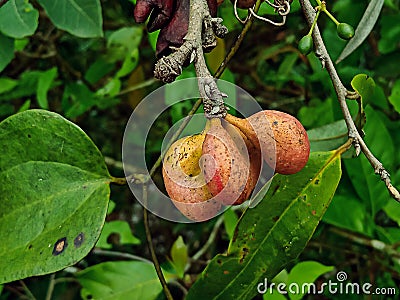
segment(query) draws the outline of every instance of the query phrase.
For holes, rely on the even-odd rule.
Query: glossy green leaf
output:
[[[312,152],[321,151],[330,151],[336,149],[341,145],[347,140],[348,131],[344,120],[340,120],[335,122],[319,127],[308,130],[307,132],[310,143],[311,150]]]
[[[48,109],[48,104],[47,93],[51,86],[54,80],[57,76],[57,69],[58,68],[54,67],[44,72],[40,75],[38,82],[37,93],[37,99],[38,103],[41,108]]]
[[[255,208],[247,209],[240,219],[227,253],[218,255],[212,260],[196,282],[189,291],[186,299],[250,299],[257,294],[257,284],[261,282],[266,278],[271,279],[302,252],[327,208],[333,196],[341,176],[340,155],[337,151],[312,153],[308,163],[304,169],[298,173],[290,176],[276,175],[273,180],[266,196]]]
[[[188,251],[187,247],[184,242],[182,236],[179,236],[172,246],[171,251],[171,255],[172,263],[176,271],[178,276],[183,279],[184,272],[188,261]]]
[[[355,31],[354,37],[348,42],[346,46],[341,53],[336,61],[338,63],[343,60],[357,49],[364,41],[370,33],[379,17],[381,10],[383,6],[384,0],[371,0],[369,3],[367,8]]]
[[[16,80],[9,78],[0,78],[0,94],[3,93],[7,92],[13,89],[18,84],[17,80]]]
[[[285,296],[274,289],[274,290],[271,291],[271,293],[264,293],[263,296],[263,300],[287,300],[287,298]]]
[[[36,31],[38,24],[39,13],[28,1],[22,0],[10,0],[0,8],[0,32],[10,37],[17,38],[22,38],[31,35]]]
[[[392,90],[390,96],[388,97],[389,101],[393,106],[398,113],[400,113],[400,80],[397,80],[394,84],[392,88]]]
[[[10,63],[14,56],[14,42],[15,40],[4,35],[0,32],[0,46],[1,44],[0,51],[0,72]]]
[[[332,266],[326,266],[318,262],[314,261],[302,261],[294,266],[291,270],[288,277],[287,286],[294,284],[300,288],[298,293],[294,294],[288,292],[290,300],[295,300],[302,299],[305,294],[302,289],[303,284],[312,283],[322,275],[333,270],[335,268]]]
[[[107,222],[105,223],[101,234],[96,246],[101,248],[108,249],[112,248],[112,244],[108,242],[108,237],[112,234],[119,234],[119,244],[125,245],[126,244],[140,244],[140,240],[133,235],[130,228],[129,224],[125,221],[116,220],[116,221]]]
[[[105,218],[110,191],[109,186],[110,178],[102,155],[86,134],[77,126],[55,113],[41,110],[29,110],[13,115],[0,123],[0,147],[2,151],[2,158],[0,162],[0,235],[0,282],[7,282],[31,276],[55,272],[82,259],[91,249],[99,237]]]
[[[101,5],[99,0],[38,0],[39,4],[42,6],[53,23],[58,28],[64,30],[76,36],[84,38],[95,37],[103,37],[102,22],[102,14]]]
[[[102,299],[123,300],[127,299],[134,300],[140,300],[144,299],[149,300],[156,299],[158,294],[162,292],[162,287],[159,281],[153,265],[152,264],[138,261],[120,261],[116,262],[107,262],[95,265],[77,273],[76,276],[79,282],[82,286],[81,295],[83,299]],[[169,276],[166,276],[168,281]]]

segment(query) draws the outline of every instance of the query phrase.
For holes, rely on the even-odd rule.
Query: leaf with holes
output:
[[[47,14],[55,26],[60,29],[65,30],[76,36],[85,38],[94,37],[103,37],[101,5],[99,0],[38,0],[39,4],[44,8]]]
[[[2,155],[0,163],[0,283],[7,282],[31,276],[55,272],[77,262],[87,255],[98,239],[106,215],[110,191],[109,186],[110,178],[103,158],[100,152],[86,134],[77,126],[55,113],[41,110],[30,110],[13,115],[0,123],[0,147]]]
[[[308,163],[304,169],[298,173],[290,176],[276,175],[266,196],[255,208],[247,209],[239,221],[232,240],[228,249],[228,253],[224,255],[217,255],[210,263],[190,290],[186,299],[250,299],[257,294],[257,284],[264,281],[264,277],[270,280],[276,275],[290,262],[294,260],[303,250],[326,210],[334,194],[341,176],[340,151],[312,153]]]

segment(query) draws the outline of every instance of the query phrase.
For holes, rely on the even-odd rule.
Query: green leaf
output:
[[[334,118],[334,113],[332,108],[333,106],[332,102],[333,102],[332,98],[328,98],[323,101],[314,98],[310,101],[308,106],[302,106],[298,113],[298,117],[303,126],[308,127],[316,127],[325,125],[331,123],[336,120]]]
[[[24,0],[9,0],[4,6],[0,8],[0,32],[10,37],[17,38],[21,38],[32,35],[36,31],[38,24],[39,13],[28,1]]]
[[[58,28],[64,30],[76,36],[84,38],[99,37],[103,37],[102,22],[102,14],[101,5],[99,0],[38,0],[39,4],[42,6],[53,23]]]
[[[57,69],[58,68],[54,67],[44,72],[40,75],[38,82],[37,93],[37,99],[38,103],[41,108],[48,109],[48,104],[47,93],[51,86],[54,80],[57,76]]]
[[[385,17],[380,20],[381,27],[380,30],[380,38],[378,41],[378,48],[380,53],[385,54],[398,50],[397,44],[400,38],[400,26],[393,26],[393,24],[399,24],[400,20],[400,14],[399,13],[391,15],[385,15]]]
[[[254,208],[246,210],[239,222],[226,255],[219,254],[212,260],[196,282],[189,291],[186,299],[250,299],[257,294],[256,286],[266,278],[271,279],[281,271],[287,264],[295,259],[303,250],[318,224],[331,200],[341,177],[340,154],[336,152],[326,152],[312,153],[308,163],[304,169],[298,173],[290,176],[276,175],[265,198]]]
[[[27,100],[22,104],[18,110],[18,112],[22,112],[25,111],[29,109],[31,104],[31,100],[29,99]]]
[[[65,88],[62,101],[63,111],[65,111],[65,114],[67,117],[74,118],[81,115],[87,111],[91,108],[96,105],[97,101],[96,96],[92,91],[90,91],[88,87],[82,83],[69,83]]]
[[[10,63],[14,56],[14,42],[15,40],[4,35],[0,32],[0,46],[1,44],[0,51],[0,72],[3,71],[6,66]]]
[[[116,220],[116,221],[107,222],[105,223],[101,234],[96,246],[101,248],[108,249],[112,248],[112,244],[107,241],[109,236],[114,233],[119,235],[119,244],[125,245],[126,244],[140,244],[140,240],[133,235],[132,234],[129,224],[125,221]]]
[[[287,300],[287,298],[282,294],[277,291],[277,290],[274,289],[270,292],[272,293],[267,293],[263,294],[263,300]]]
[[[341,145],[347,140],[348,131],[344,120],[340,120],[335,122],[319,127],[308,130],[307,132],[310,143],[311,151],[315,152],[318,151],[330,151],[336,149]]]
[[[76,274],[77,279],[82,286],[81,295],[83,299],[102,299],[123,300],[127,299],[134,300],[140,300],[144,299],[149,300],[156,299],[158,294],[162,291],[162,287],[159,281],[153,265],[152,264],[138,261],[119,261],[117,262],[105,262],[88,268]],[[166,276],[167,279],[171,277]]]
[[[354,37],[348,42],[336,61],[338,63],[343,60],[352,53],[360,46],[370,33],[379,17],[382,8],[385,0],[371,0],[369,3],[367,8],[355,31]]]
[[[3,93],[7,92],[11,90],[16,86],[17,86],[18,82],[19,81],[15,80],[9,78],[3,77],[5,78],[0,78],[0,94]]]
[[[24,97],[31,96],[35,95],[37,91],[37,87],[39,78],[42,72],[38,71],[27,71],[22,73],[17,82],[19,84],[11,90],[7,92],[0,95],[0,101],[8,101]]]
[[[358,199],[353,195],[335,195],[330,206],[329,207],[323,218],[323,221],[329,224],[352,231],[361,233],[365,235],[372,236],[373,232],[374,225],[374,221],[371,216],[366,210],[365,205]]]
[[[115,208],[116,207],[116,203],[114,201],[110,200],[109,203],[107,211],[107,215],[111,214]]]
[[[391,95],[388,97],[389,101],[393,106],[395,110],[399,113],[400,113],[400,80],[399,78],[394,84],[392,88]]]
[[[160,30],[155,31],[150,33],[147,33],[148,37],[148,40],[154,52],[156,51],[156,45]]]
[[[383,209],[390,219],[391,219],[396,222],[400,226],[400,204],[394,201],[389,201],[383,208]]]
[[[0,162],[0,237],[0,283],[7,282],[32,276],[55,272],[75,263],[87,255],[99,237],[105,218],[110,191],[109,186],[110,178],[102,155],[86,134],[77,126],[55,113],[41,110],[29,110],[13,115],[0,123],[0,147],[2,151],[2,158]]]
[[[358,74],[351,80],[351,85],[356,92],[361,96],[362,102],[365,105],[370,103],[373,102],[372,97],[373,99],[375,88],[375,83],[373,79],[373,78],[368,75],[364,74]]]
[[[121,80],[120,80],[117,78],[112,78],[105,86],[98,90],[97,89],[96,95],[99,96],[103,97],[108,95],[112,97],[112,96],[116,96],[119,92],[121,88]]]
[[[308,283],[312,283],[322,275],[333,270],[335,268],[332,266],[326,266],[318,262],[314,261],[304,261],[295,265],[290,272],[288,277],[287,286],[289,286],[294,283],[296,286],[300,287],[299,293],[294,294],[289,292],[289,299],[294,300],[302,299],[306,293],[302,293],[302,285]]]
[[[224,212],[223,217],[224,224],[225,230],[230,240],[231,239],[232,239],[236,225],[238,221],[238,218],[236,214],[232,209],[229,209]]]
[[[171,255],[172,263],[176,271],[179,278],[183,278],[185,270],[188,260],[188,249],[181,236],[179,236],[172,246],[171,251]]]

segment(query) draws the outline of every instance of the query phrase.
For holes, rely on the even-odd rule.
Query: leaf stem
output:
[[[110,251],[97,248],[96,248],[91,252],[96,255],[101,255],[105,256],[114,257],[125,259],[136,260],[152,264],[152,261],[142,257],[128,253],[115,251]]]
[[[323,3],[321,9],[336,25],[339,25],[339,23],[335,17],[326,9],[326,6],[324,2]]]
[[[127,178],[123,177],[122,178],[110,176],[111,182],[112,183],[119,185],[126,185],[127,183]]]
[[[35,296],[34,296],[30,290],[24,282],[25,281],[21,280],[19,281],[28,298],[28,299],[32,300],[36,300]]]
[[[315,26],[317,23],[317,21],[321,11],[322,10],[318,9],[315,17],[309,32],[309,33],[306,35],[311,36]]]
[[[51,300],[52,295],[54,290],[55,282],[55,273],[52,273],[50,276],[50,278],[48,287],[46,296],[45,300]]]

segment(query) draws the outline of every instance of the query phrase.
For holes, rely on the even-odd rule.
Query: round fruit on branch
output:
[[[210,128],[207,132],[202,148],[202,152],[203,156],[201,160],[202,170],[210,192],[219,202],[225,205],[231,205],[235,203],[241,203],[245,201],[252,191],[248,184],[250,164],[249,157],[245,143],[241,140],[242,145],[241,148],[246,149],[245,153],[239,151],[237,145],[231,136],[221,124],[221,119],[217,118],[210,119]],[[240,136],[237,132],[233,133],[237,135],[236,140],[238,144]]]
[[[239,129],[220,118],[213,118],[207,122],[206,126],[202,133],[182,138],[175,142],[167,151],[163,160],[163,168],[162,172],[167,193],[176,207],[188,218],[195,221],[203,221],[211,218],[219,213],[222,205],[239,205],[249,198],[258,180],[262,163],[261,152]]]
[[[270,162],[275,160],[273,149],[275,148],[276,155],[275,172],[287,175],[299,172],[306,164],[308,160],[310,151],[310,146],[307,134],[303,126],[295,117],[283,112],[272,110],[265,110],[256,113],[245,119],[241,119],[228,114],[225,120],[239,128],[256,146],[260,147],[264,160],[272,167]]]
[[[205,133],[203,133],[182,138],[173,143],[164,156],[162,173],[166,190],[175,206],[188,218],[195,221],[205,221],[215,216],[221,208],[221,204],[214,200],[212,195],[209,191],[199,164],[202,153],[202,145],[205,138]]]

